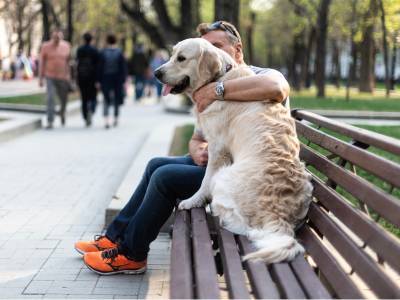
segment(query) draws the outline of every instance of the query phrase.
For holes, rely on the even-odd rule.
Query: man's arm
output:
[[[207,164],[208,158],[208,152],[207,148],[208,144],[204,137],[195,131],[192,136],[191,140],[189,142],[189,153],[192,158],[196,164],[200,166],[204,166]]]
[[[272,70],[267,73],[224,81],[224,86],[225,90],[224,95],[224,99],[228,101],[255,101],[270,100],[278,102],[282,102],[289,96],[290,88],[288,82],[281,73],[275,70]],[[215,100],[215,89],[216,83],[212,82],[196,91],[193,95],[193,99],[196,103],[199,112],[201,112]]]
[[[46,57],[43,45],[42,46],[40,51],[39,64],[39,86],[41,87],[43,86],[44,70],[46,63]]]

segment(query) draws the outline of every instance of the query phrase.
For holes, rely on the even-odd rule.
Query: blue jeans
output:
[[[205,167],[200,167],[196,165],[190,156],[176,157],[153,158],[148,164],[141,181],[129,201],[109,226],[106,232],[106,236],[111,240],[115,242],[119,242],[120,247],[128,257],[137,261],[141,261],[147,258],[150,243],[155,240],[161,228],[173,211],[178,199],[185,199],[190,197],[199,189],[205,173]]]

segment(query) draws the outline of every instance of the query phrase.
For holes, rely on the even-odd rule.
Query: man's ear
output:
[[[241,43],[237,43],[235,47],[235,52],[236,50],[235,57],[237,62],[237,59],[241,59],[239,58],[243,56],[243,52],[242,45]]]
[[[208,82],[218,76],[218,75],[221,71],[222,67],[222,62],[217,53],[216,52],[205,49],[202,53],[199,60],[198,65],[198,76],[199,81],[203,83]]]

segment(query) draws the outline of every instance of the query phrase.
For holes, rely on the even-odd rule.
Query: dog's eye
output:
[[[182,62],[186,60],[187,59],[183,56],[179,55],[177,58],[178,62]]]

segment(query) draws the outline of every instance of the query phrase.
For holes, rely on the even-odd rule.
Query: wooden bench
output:
[[[296,121],[297,132],[302,141],[300,156],[313,174],[314,198],[309,210],[307,222],[297,232],[297,237],[306,248],[306,256],[297,256],[292,262],[267,265],[261,262],[247,261],[242,263],[241,256],[252,251],[252,247],[246,237],[234,235],[218,226],[216,220],[206,214],[203,208],[177,212],[174,225],[171,255],[171,272],[170,293],[171,298],[390,298],[400,298],[400,240],[382,227],[383,223],[394,228],[400,228],[400,189],[400,145],[398,140],[332,120],[306,111],[296,110],[291,112]],[[382,157],[379,151],[390,153],[398,162],[391,161]]]

